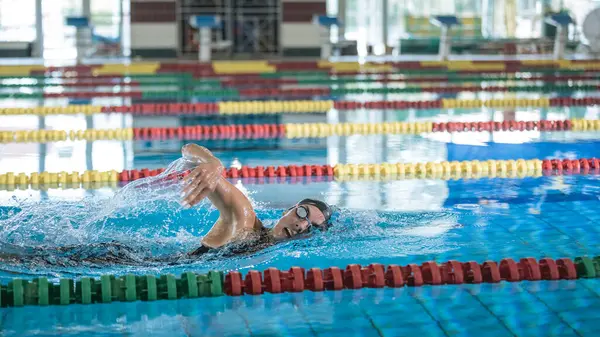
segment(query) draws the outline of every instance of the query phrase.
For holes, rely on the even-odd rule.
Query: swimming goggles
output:
[[[301,219],[306,220],[309,225],[309,227],[302,233],[306,233],[310,232],[313,227],[320,230],[324,230],[328,228],[325,224],[321,225],[318,225],[311,222],[309,218],[310,214],[310,212],[309,208],[305,205],[297,205],[295,209],[295,213],[297,217]]]

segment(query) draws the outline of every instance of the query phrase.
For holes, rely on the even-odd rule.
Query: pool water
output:
[[[210,254],[194,260],[181,259],[171,263],[146,263],[121,265],[60,263],[61,255],[52,252],[55,247],[116,241],[134,249],[137,256],[174,256],[195,249],[219,214],[207,201],[188,211],[178,205],[179,185],[137,188],[143,181],[124,188],[24,190],[0,190],[0,250],[42,255],[45,262],[33,259],[0,265],[0,282],[4,284],[13,278],[98,276],[102,274],[155,274],[238,270],[243,272],[274,267],[285,270],[293,266],[322,268],[375,263],[404,265],[429,261],[478,261],[546,257],[555,258],[599,255],[600,177],[575,175],[516,179],[339,181],[331,179],[236,179],[231,181],[248,195],[265,225],[273,225],[284,209],[307,197],[321,199],[338,207],[331,230],[300,241],[286,242],[249,255],[229,257]],[[0,309],[1,336],[62,335],[109,336],[117,335],[196,336],[547,336],[595,336],[599,334],[600,281],[583,279],[550,281],[351,290],[253,296],[206,298],[188,300]],[[314,139],[212,140],[197,142],[213,150],[225,165],[266,166],[270,165],[450,161],[501,159],[589,158],[599,156],[600,134],[593,132],[530,132],[515,132],[414,135],[360,135]],[[166,167],[180,157],[181,140],[121,142],[111,141],[0,145],[0,172],[14,172],[98,170]],[[584,118],[597,119],[600,108],[591,107],[505,110],[367,110],[300,115],[237,117],[236,123],[432,121],[461,121],[502,120],[512,115],[517,120]],[[231,117],[192,118],[99,116],[0,116],[4,128],[61,128],[66,124],[98,128],[226,123]],[[120,104],[113,99],[97,99],[95,103]],[[362,95],[367,100],[378,95]]]
[[[113,336],[118,335],[144,336],[151,335],[188,336],[406,336],[410,335],[433,336],[571,336],[596,335],[599,330],[595,320],[599,303],[598,280],[581,280],[571,281],[533,282],[391,289],[373,289],[347,290],[332,292],[210,298],[190,300],[126,303],[86,306],[16,308],[3,317],[4,335],[48,335],[48,330],[63,335]]]

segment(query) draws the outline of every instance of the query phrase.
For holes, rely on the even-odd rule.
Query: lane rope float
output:
[[[126,113],[134,115],[153,116],[213,115],[215,114],[228,115],[298,113],[325,113],[333,109],[341,110],[374,109],[384,110],[389,109],[432,109],[479,108],[483,107],[496,108],[592,106],[600,104],[600,97],[590,96],[578,98],[569,97],[519,98],[493,99],[486,100],[476,99],[448,99],[404,101],[367,101],[369,102],[343,100],[339,101],[327,100],[288,100],[276,101],[272,100],[254,101],[232,101],[213,103],[150,103],[119,106],[76,105],[57,107],[5,108],[0,108],[0,115],[18,115],[29,114],[43,116],[47,115],[70,114]]]
[[[502,74],[479,76],[426,76],[412,77],[393,75],[376,75],[366,78],[362,77],[358,78],[347,76],[336,76],[336,78],[262,78],[254,76],[243,78],[205,79],[195,79],[190,76],[181,76],[177,74],[171,77],[160,77],[154,78],[133,76],[129,77],[71,78],[14,78],[17,82],[0,83],[0,87],[33,87],[40,88],[63,87],[83,87],[116,86],[146,87],[172,85],[187,87],[227,87],[232,88],[253,86],[270,87],[284,85],[331,85],[375,84],[414,83],[438,83],[443,82],[464,84],[469,83],[500,82],[510,81],[511,86],[522,84],[533,86],[538,81],[553,83],[572,81],[595,81],[600,79],[600,74],[535,75],[527,76],[516,76],[512,74]],[[30,79],[34,83],[23,83],[22,79]]]
[[[469,85],[447,86],[411,86],[402,88],[394,87],[366,88],[291,88],[287,89],[275,88],[250,88],[244,89],[230,88],[206,90],[180,90],[174,89],[162,90],[132,91],[127,88],[109,91],[76,91],[54,92],[33,92],[29,93],[11,92],[0,93],[0,98],[28,99],[35,98],[65,98],[88,99],[99,97],[126,97],[146,100],[151,99],[161,99],[180,100],[200,97],[214,99],[237,99],[270,98],[276,97],[280,98],[309,97],[317,96],[322,97],[338,97],[348,95],[356,95],[369,94],[380,95],[414,93],[436,93],[457,94],[463,92],[516,92],[557,93],[561,94],[577,91],[597,92],[600,86],[596,84],[532,85]]]
[[[488,72],[541,71],[550,71],[565,70],[569,71],[600,70],[600,60],[560,60],[556,61],[542,60],[521,60],[475,61],[458,60],[448,61],[414,61],[370,63],[346,62],[333,62],[320,60],[309,62],[286,61],[282,62],[256,61],[217,61],[210,63],[173,63],[141,62],[126,64],[104,64],[55,67],[46,67],[42,65],[27,65],[5,66],[0,69],[0,75],[24,76],[57,72],[65,72],[71,75],[80,73],[91,75],[138,74],[146,74],[150,75],[167,72],[185,72],[206,76],[227,76],[257,74],[302,73],[308,71],[326,73],[345,73],[350,72],[379,73],[428,71],[473,72],[479,73]]]
[[[544,175],[577,175],[600,174],[600,160],[596,158],[583,158],[581,159],[532,159],[472,161],[450,161],[411,163],[351,164],[338,164],[334,166],[318,165],[259,166],[255,167],[243,166],[239,168],[229,168],[223,171],[223,177],[233,179],[255,178],[260,179],[267,178],[332,177],[340,181],[361,179],[365,180],[380,179],[386,180],[419,179],[440,179],[444,180],[457,179],[506,178],[540,177]],[[22,173],[8,172],[0,174],[0,187],[17,186],[22,189],[32,185],[55,184],[62,185],[99,182],[129,182],[148,177],[156,176],[164,172],[164,168],[151,170],[147,169],[124,170],[120,172],[114,170],[108,171],[61,172]],[[178,175],[172,174],[164,177],[158,182],[182,179],[187,173]]]
[[[299,85],[340,85],[360,83],[378,83],[382,84],[397,83],[434,83],[447,82],[451,83],[508,81],[519,83],[526,83],[530,81],[558,82],[567,81],[594,81],[600,79],[600,74],[559,74],[539,75],[535,74],[531,75],[523,76],[512,74],[494,74],[475,76],[456,75],[444,76],[413,76],[415,77],[381,74],[383,75],[374,75],[366,78],[362,76],[358,78],[350,75],[341,75],[334,78],[328,77],[322,77],[306,78],[300,77],[272,78],[254,77],[221,79],[221,85],[225,87],[254,86]]]
[[[182,140],[233,139],[269,139],[292,138],[316,138],[334,136],[393,134],[411,134],[420,135],[430,133],[446,132],[453,133],[461,132],[538,131],[542,132],[561,131],[600,131],[600,120],[590,120],[574,119],[571,120],[511,121],[495,122],[491,121],[485,122],[393,122],[371,123],[339,123],[335,124],[319,123],[259,124],[229,125],[205,125],[170,127],[152,127],[74,130],[30,130],[0,131],[0,143],[15,143],[71,141],[84,140],[88,141],[105,140],[166,140],[177,139]]]
[[[202,83],[220,83],[231,80],[266,79],[296,79],[301,80],[324,79],[330,78],[343,79],[358,77],[396,78],[400,76],[429,77],[441,77],[459,80],[464,77],[482,77],[502,80],[511,78],[545,76],[556,76],[560,77],[597,75],[600,69],[566,69],[531,67],[522,67],[503,71],[495,70],[446,70],[441,68],[403,69],[397,69],[393,71],[380,72],[361,69],[340,71],[328,71],[324,69],[300,71],[281,71],[273,73],[238,73],[218,74],[210,71],[200,70],[188,70],[183,72],[167,70],[152,74],[146,73],[118,72],[103,74],[95,74],[87,72],[58,71],[51,73],[37,72],[29,74],[21,73],[0,73],[0,80],[12,80],[19,79],[45,81],[55,80],[84,81],[92,81],[102,79],[122,79],[141,80],[147,82],[156,79],[167,80],[178,79],[186,79],[192,81],[202,81]]]
[[[14,278],[5,285],[0,285],[0,307],[10,307],[59,305],[168,300],[205,297],[272,294],[311,291],[316,292],[327,291],[354,290],[364,288],[394,288],[507,282],[569,280],[600,277],[600,257],[585,257],[550,259],[522,258],[516,261],[510,258],[505,258],[498,262],[494,261],[477,262],[452,260],[441,263],[430,261],[421,264],[395,265],[371,264],[367,266],[351,264],[342,269],[337,267],[304,269],[300,267],[293,267],[288,270],[269,268],[263,271],[249,270],[244,277],[239,271],[222,272],[211,271],[206,274],[184,273],[178,278],[171,274],[157,275],[138,275],[128,274],[121,276],[106,274],[97,278],[83,277],[77,280],[62,278],[54,283],[43,276],[29,280]]]

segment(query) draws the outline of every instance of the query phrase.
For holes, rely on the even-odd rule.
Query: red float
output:
[[[319,177],[323,175],[323,170],[321,166],[315,165],[313,165],[311,170],[313,171],[315,176]]]
[[[344,288],[344,278],[342,272],[339,268],[335,267],[331,267],[323,270],[323,280],[325,287],[325,289],[330,290],[340,290]]]
[[[305,277],[304,279],[305,272],[303,268],[297,267],[292,267],[282,278],[282,282],[284,290],[288,292],[299,292],[304,291],[305,287]]]
[[[481,270],[483,282],[490,283],[498,283],[500,282],[502,278],[500,274],[500,271],[496,262],[490,261],[485,261],[481,266]]]
[[[552,166],[556,171],[557,174],[562,175],[563,170],[563,166],[561,161],[556,159],[553,159],[551,160]]]
[[[441,267],[442,282],[448,284],[461,284],[465,282],[464,274],[463,270],[463,266],[460,262],[453,260],[443,263]]]
[[[325,285],[323,277],[323,274],[321,270],[317,268],[312,268],[307,271],[305,283],[307,289],[314,291],[322,291],[325,289]]]
[[[587,160],[591,168],[595,170],[593,171],[596,173],[600,173],[600,160],[599,160],[596,158],[592,158]]]
[[[572,169],[572,173],[575,174],[579,174],[581,173],[581,169],[579,160],[570,160],[571,165]]]
[[[265,175],[265,169],[261,166],[257,166],[256,169],[256,177],[259,178],[263,178]]]
[[[514,260],[509,258],[506,258],[501,260],[499,267],[500,275],[502,279],[511,282],[516,282],[521,280],[518,266]]]
[[[571,174],[573,173],[573,169],[572,164],[570,160],[563,160],[561,164],[562,167],[566,174]]]
[[[430,261],[422,264],[421,269],[424,284],[435,285],[439,285],[443,283],[441,272],[439,266],[434,261]]]
[[[524,280],[534,281],[541,280],[542,278],[540,266],[537,261],[533,258],[522,258],[518,264],[520,276],[521,279]]]
[[[424,282],[421,270],[418,265],[414,264],[409,264],[408,266],[402,267],[404,279],[406,280],[406,284],[409,286],[413,286],[417,287],[421,286],[425,283]]]
[[[576,279],[577,277],[576,267],[575,266],[571,259],[566,258],[562,258],[555,261],[558,268],[559,274],[561,279]]]
[[[386,282],[385,271],[385,267],[381,264],[371,264],[365,268],[362,269],[362,279],[364,284],[366,281],[366,286],[373,288],[381,288],[385,286]]]
[[[550,160],[544,159],[546,160],[542,160],[542,169],[545,171],[553,171],[553,169],[552,164]]]
[[[269,268],[264,271],[264,281],[265,291],[272,293],[282,293],[282,281],[280,277],[280,271],[275,268]]]
[[[231,271],[225,275],[225,283],[224,281],[225,288],[224,290],[227,295],[232,296],[241,296],[243,293],[243,285],[241,273],[235,271]]]
[[[303,168],[304,176],[308,177],[312,176],[312,169],[310,165],[303,165],[302,168]]]
[[[244,290],[246,294],[255,295],[262,294],[263,290],[262,277],[260,272],[255,270],[250,270],[247,274],[244,280]]]
[[[124,170],[123,171],[119,173],[119,178],[118,176],[119,181],[126,182],[130,181],[129,172],[130,171]]]
[[[234,179],[239,177],[239,172],[237,168],[229,168],[231,169],[227,170],[227,177],[230,178],[234,178]]]
[[[400,266],[396,265],[389,265],[386,271],[385,276],[385,282],[386,286],[394,288],[399,288],[404,286],[405,284],[404,274],[402,269]]]
[[[137,170],[131,170],[130,173],[130,180],[133,181],[140,179],[140,172]]]
[[[579,162],[580,162],[579,164],[582,171],[581,173],[586,175],[589,174],[590,169],[590,165],[589,161],[584,159],[580,159]]]
[[[557,280],[561,278],[560,274],[559,269],[556,263],[553,259],[547,258],[542,258],[539,262],[540,271],[542,279],[547,280]]]
[[[286,177],[288,175],[287,172],[286,167],[282,166],[279,166],[276,171],[276,175],[279,177]]]
[[[343,278],[344,284],[346,288],[353,289],[358,289],[363,287],[363,283],[361,270],[361,266],[357,264],[351,264],[346,267]]]

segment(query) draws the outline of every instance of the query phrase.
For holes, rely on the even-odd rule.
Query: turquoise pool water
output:
[[[448,181],[412,180],[383,182],[367,181],[337,182],[306,179],[296,184],[236,182],[256,203],[259,215],[268,225],[289,205],[303,197],[319,197],[340,207],[333,231],[302,241],[284,243],[251,255],[229,258],[210,256],[173,265],[117,266],[96,265],[64,266],[21,263],[2,265],[0,281],[5,283],[13,276],[75,277],[108,273],[181,273],[185,271],[240,270],[276,268],[344,266],[351,263],[368,264],[373,262],[403,264],[456,259],[462,261],[530,257],[569,257],[598,254],[600,181],[597,176],[572,176],[517,179],[492,179]],[[416,288],[271,295],[256,297],[226,298],[66,307],[1,309],[3,332],[7,336],[57,333],[107,336],[115,334],[144,335],[149,331],[157,335],[329,335],[396,336],[417,333],[427,336],[471,335],[477,331],[487,336],[594,335],[595,327],[589,311],[600,307],[596,280],[510,283]],[[51,192],[13,191],[16,198],[4,200],[0,212],[0,242],[4,245],[36,246],[43,245],[56,246],[115,240],[139,249],[140,254],[176,254],[194,249],[218,214],[207,204],[185,211],[177,204],[177,186],[166,186],[147,194],[109,189],[89,191],[80,197]],[[596,141],[536,141],[525,144],[490,144],[486,146],[443,144],[448,160],[465,160],[485,158],[506,159],[519,148],[519,157],[531,158],[555,157],[558,152],[567,157],[593,157],[599,147]],[[262,150],[216,151],[227,162],[235,159],[249,165],[259,165],[273,158],[284,163],[325,161],[325,150],[301,148],[294,150]],[[161,154],[145,154],[135,161],[136,167],[163,166],[178,156],[175,152],[161,150],[160,143],[153,148]],[[400,151],[406,143],[399,142],[386,145],[389,152]]]
[[[230,257],[210,255],[197,260],[179,260],[172,264],[94,265],[65,265],[51,249],[60,246],[116,241],[136,249],[139,258],[149,255],[173,256],[194,249],[217,216],[216,209],[205,203],[189,211],[178,205],[178,187],[173,184],[151,189],[115,188],[56,190],[0,190],[0,251],[29,253],[43,245],[47,264],[34,259],[0,265],[0,283],[15,277],[74,277],[132,273],[143,274],[198,272],[300,267],[342,267],[351,263],[409,264],[434,260],[441,263],[450,259],[484,261],[506,258],[595,256],[599,254],[600,178],[594,175],[517,179],[358,181],[339,182],[328,179],[270,180],[233,180],[251,199],[265,225],[271,225],[283,210],[304,197],[320,198],[339,207],[332,230],[301,241],[283,243],[250,255]],[[190,300],[0,309],[1,334],[6,336],[53,335],[111,336],[115,335],[198,336],[412,336],[597,336],[596,318],[600,312],[600,293],[597,280],[576,280],[386,289],[215,298]],[[599,156],[599,133],[575,133],[503,132],[424,136],[383,135],[291,140],[212,140],[199,143],[214,150],[226,166],[403,162],[536,158],[587,158]],[[13,144],[0,146],[0,172],[123,169],[164,167],[178,158],[182,141],[106,142],[87,143]],[[570,109],[522,109],[515,111],[356,111],[318,115],[255,117],[238,121],[249,123],[349,121],[364,122],[431,120],[502,120],[512,114],[518,120],[566,118],[598,118],[598,107]],[[34,116],[4,118],[6,125],[59,128],[69,123],[83,127],[117,127],[205,123],[220,124],[228,119],[192,119],[107,116],[53,116],[42,119]]]

